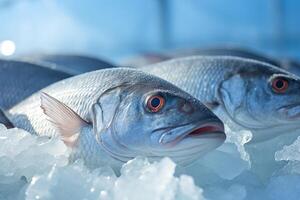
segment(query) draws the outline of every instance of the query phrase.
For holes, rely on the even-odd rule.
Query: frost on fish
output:
[[[57,138],[38,137],[19,129],[8,129],[0,125],[0,200],[24,200],[41,199],[45,200],[60,199],[85,199],[89,200],[100,199],[108,200],[123,199],[133,200],[138,199],[164,200],[183,199],[200,200],[204,199],[215,200],[253,200],[262,199],[266,200],[299,199],[300,193],[300,137],[294,141],[286,136],[282,138],[255,146],[256,152],[245,144],[250,132],[237,132],[228,129],[229,139],[224,145],[213,151],[186,168],[178,166],[168,158],[152,163],[145,158],[137,158],[125,164],[118,175],[108,166],[103,166],[92,171],[86,168],[80,160],[72,164],[68,163],[69,151],[63,142]],[[259,159],[266,159],[265,165],[258,165]],[[266,176],[262,179],[261,174],[265,171],[269,171]],[[272,149],[273,153],[267,151],[263,148]],[[259,155],[254,153],[259,151]]]

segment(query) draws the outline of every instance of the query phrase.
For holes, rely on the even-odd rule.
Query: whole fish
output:
[[[300,81],[299,77],[279,68],[273,66],[269,64],[253,60],[227,56],[196,56],[176,59],[145,67],[140,69],[160,77],[174,84],[197,98],[214,111],[217,116],[227,123],[237,125],[244,129],[251,130],[253,134],[252,142],[257,142],[272,138],[278,135],[284,134],[300,127],[299,118],[300,120]]]
[[[41,55],[30,55],[23,57],[20,58],[21,60],[33,62],[42,65],[51,66],[51,69],[53,69],[67,73],[71,75],[75,75],[83,73],[97,70],[107,68],[111,68],[115,66],[110,63],[97,58],[81,55],[74,55],[54,54],[52,55],[48,54],[43,54]]]
[[[66,78],[70,77],[70,75],[66,73],[52,70],[46,66],[42,66],[35,64],[27,62],[23,62],[10,60],[0,60],[0,83],[1,87],[0,92],[0,108],[4,109],[8,109],[22,100],[43,88],[53,83]]]
[[[88,166],[93,167],[107,162],[114,167],[118,167],[123,163],[137,156],[146,156],[153,159],[169,156],[182,165],[191,162],[200,156],[212,150],[222,144],[225,139],[223,124],[212,112],[195,98],[166,81],[151,75],[132,69],[119,68],[95,71],[77,76],[61,81],[43,89],[43,93],[37,93],[7,111],[6,116],[15,127],[21,128],[38,135],[53,137],[60,136],[65,143],[73,149],[71,160],[78,158],[83,158]]]

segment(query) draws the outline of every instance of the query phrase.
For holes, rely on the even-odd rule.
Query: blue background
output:
[[[277,57],[296,57],[300,59],[300,1],[293,0],[156,0],[44,0],[0,0],[0,42],[7,39],[14,41],[16,45],[16,55],[32,53],[80,53],[93,55],[113,61],[118,61],[123,58],[145,52],[152,52],[173,49],[205,47],[228,45],[247,47]]]

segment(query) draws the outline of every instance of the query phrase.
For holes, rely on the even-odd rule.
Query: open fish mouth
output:
[[[197,128],[191,132],[190,132],[185,136],[188,137],[197,137],[201,136],[205,134],[218,133],[224,133],[224,126],[220,124],[208,124],[206,125],[205,125],[201,127]]]
[[[184,140],[188,138],[193,139],[208,138],[223,137],[225,141],[225,138],[224,127],[223,123],[215,121],[212,121],[203,123],[199,122],[197,126],[197,123],[196,125],[192,123],[179,126],[169,129],[171,128],[166,128],[164,132],[162,134],[159,140],[159,143],[165,145],[169,146],[173,146]]]

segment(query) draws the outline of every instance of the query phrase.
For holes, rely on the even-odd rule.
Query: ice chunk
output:
[[[92,172],[85,168],[81,163],[77,163],[63,167],[53,167],[49,173],[42,176],[37,176],[33,178],[26,192],[26,199],[79,199],[109,199],[148,200],[153,200],[157,199],[168,200],[176,199],[191,200],[200,200],[205,198],[202,195],[202,190],[195,185],[191,177],[184,175],[178,178],[174,177],[175,165],[170,159],[164,158],[159,162],[149,163],[147,159],[141,158],[137,158],[130,161],[121,168],[121,176],[117,178],[111,170],[98,169]]]
[[[289,161],[300,161],[300,135],[293,144],[289,145],[285,145],[281,150],[276,152],[275,155],[275,159],[278,161],[284,160]]]
[[[28,180],[30,180],[33,175],[41,173],[50,169],[52,165],[56,165],[61,166],[67,164],[67,149],[63,143],[59,140],[54,138],[52,140],[45,137],[40,137],[34,136],[25,131],[16,128],[12,129],[7,129],[0,123],[0,164],[1,162],[0,171],[0,199],[15,199],[19,195],[18,193],[26,184]]]
[[[240,156],[243,160],[247,161],[250,166],[250,160],[249,155],[246,151],[244,147],[244,145],[250,141],[252,137],[252,133],[250,131],[246,130],[236,130],[234,131],[230,129],[226,124],[225,126],[226,138],[226,142],[228,143],[232,143],[236,145],[237,149],[240,154]]]
[[[7,129],[2,125],[0,125],[0,199],[96,199],[152,199],[162,199],[166,200],[179,199],[184,199],[199,200],[204,199],[202,193],[202,189],[195,185],[192,177],[184,175],[175,178],[174,173],[176,165],[169,158],[165,158],[158,162],[151,163],[145,158],[137,158],[126,163],[121,170],[121,174],[118,178],[110,167],[104,166],[91,171],[85,167],[81,161],[77,161],[72,164],[68,164],[68,158],[69,152],[65,145],[57,138],[38,137],[20,129]]]
[[[56,199],[98,199],[99,197],[108,198],[112,199],[108,194],[108,190],[113,187],[114,183],[115,176],[113,172],[107,168],[99,169],[95,170],[91,172],[80,162],[73,163],[75,164],[59,167],[54,165],[51,171],[43,175],[38,175],[33,177],[31,182],[29,186],[26,191],[26,199],[30,200],[33,199],[41,199],[45,200]]]
[[[289,132],[291,133],[281,135],[281,136],[259,143],[246,144],[245,147],[246,151],[248,152],[250,156],[251,166],[251,171],[260,177],[261,180],[265,181],[269,181],[270,177],[279,170],[285,165],[285,162],[279,162],[280,153],[275,153],[280,150],[285,146],[290,145],[294,141],[296,137],[295,136],[296,132]],[[294,151],[289,153],[294,155]]]
[[[300,136],[292,145],[293,137],[278,138],[258,144],[246,144],[251,133],[241,130],[230,130],[228,139],[224,145],[196,161],[194,165],[187,167],[177,166],[176,174],[174,174],[176,166],[168,157],[151,164],[146,158],[137,158],[126,163],[117,174],[109,167],[105,166],[92,170],[86,168],[81,160],[69,165],[68,160],[69,152],[65,145],[57,138],[38,137],[20,129],[7,129],[0,124],[0,199],[8,200],[39,199],[86,199],[90,200],[97,199],[111,200],[120,199],[155,199],[171,200],[176,199],[189,199],[193,200],[204,199],[219,200],[236,199],[240,200],[267,199],[298,199],[299,195],[300,175]]]

